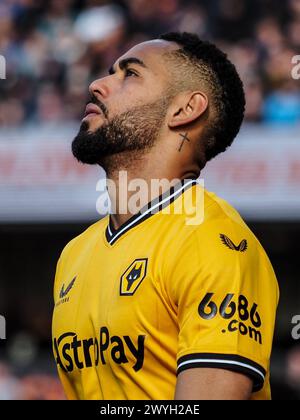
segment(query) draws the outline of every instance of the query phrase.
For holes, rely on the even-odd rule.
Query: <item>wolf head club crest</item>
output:
[[[148,259],[144,258],[145,259],[138,259],[134,260],[126,270],[121,277],[120,286],[120,296],[132,296],[136,291],[146,276]]]

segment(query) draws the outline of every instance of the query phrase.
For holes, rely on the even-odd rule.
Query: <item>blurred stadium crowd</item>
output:
[[[0,400],[64,400],[65,398],[62,388],[57,378],[52,375],[42,374],[30,374],[19,377],[16,377],[10,370],[7,364],[0,364]]]
[[[81,119],[89,83],[104,74],[118,56],[135,44],[167,31],[176,30],[196,32],[204,39],[212,40],[225,50],[236,64],[245,84],[247,96],[247,121],[260,122],[294,124],[300,121],[300,103],[299,84],[291,78],[292,57],[300,53],[300,0],[112,0],[0,0],[0,52],[7,60],[7,80],[0,88],[0,126],[19,126],[25,123],[57,124]]]

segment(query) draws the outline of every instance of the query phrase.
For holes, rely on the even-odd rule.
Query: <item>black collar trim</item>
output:
[[[117,229],[114,229],[111,216],[110,214],[109,218],[109,222],[105,232],[106,239],[109,244],[112,245],[123,235],[129,230],[134,227],[141,223],[164,208],[168,206],[177,198],[181,195],[187,190],[193,186],[198,184],[197,180],[184,180],[179,183],[166,192],[150,202],[145,206],[136,214],[134,215],[126,222]]]

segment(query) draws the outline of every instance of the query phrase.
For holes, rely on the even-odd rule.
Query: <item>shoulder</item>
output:
[[[199,219],[199,223],[190,224],[185,214],[178,215],[177,224],[176,247],[171,245],[169,255],[169,263],[170,271],[173,272],[176,268],[183,271],[188,270],[202,270],[213,272],[234,270],[242,272],[248,271],[254,273],[258,266],[264,266],[266,270],[271,274],[273,270],[270,262],[262,245],[237,211],[230,204],[213,193],[207,191],[200,186],[194,188],[193,195],[196,188],[202,190],[203,214]],[[175,227],[174,226],[173,238],[175,233]]]
[[[184,206],[184,211],[177,215],[171,217],[168,228],[173,237],[176,230],[177,245],[180,250],[189,249],[198,252],[202,250],[207,254],[209,250],[214,249],[214,254],[221,249],[219,245],[224,246],[236,244],[242,247],[246,245],[245,241],[250,244],[251,243],[252,248],[262,248],[258,240],[242,218],[236,209],[227,202],[219,197],[215,194],[206,190],[200,185],[195,185],[189,192],[185,193],[184,202],[179,204]]]
[[[203,223],[199,224],[194,231],[194,240],[200,241],[199,246],[202,243],[208,246],[213,242],[216,241],[226,246],[232,246],[233,241],[237,245],[244,241],[250,244],[255,248],[260,248],[261,246],[254,234],[245,222],[237,210],[229,203],[212,192],[205,191],[204,196],[204,212]]]
[[[187,293],[197,293],[197,290],[219,291],[220,296],[235,288],[242,290],[249,296],[256,293],[262,296],[268,289],[270,298],[275,305],[278,300],[279,292],[276,277],[270,261],[263,247],[239,214],[230,204],[210,192],[204,191],[204,215],[199,225],[187,226],[183,227],[184,223],[182,218],[180,222],[183,234],[177,236],[176,246],[170,247],[165,270],[166,276],[166,283],[170,294],[176,302]]]
[[[108,216],[98,221],[90,226],[83,232],[79,235],[71,240],[64,248],[61,254],[60,259],[62,260],[66,258],[71,254],[75,253],[83,249],[94,245],[95,243],[103,233],[107,224]]]
[[[243,219],[237,210],[229,203],[213,193],[206,191],[205,196],[204,218],[203,223],[196,228],[194,232],[194,236],[193,240],[197,242],[199,252],[204,252],[213,256],[219,255],[222,258],[231,260],[236,259],[245,264],[249,263],[254,264],[259,261],[269,264],[269,260],[261,243]]]

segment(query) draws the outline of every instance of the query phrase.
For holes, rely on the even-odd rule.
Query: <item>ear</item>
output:
[[[183,93],[176,96],[175,100],[171,106],[170,111],[168,124],[169,128],[174,128],[186,125],[195,121],[204,114],[208,107],[208,98],[205,93],[198,91],[195,92]]]

